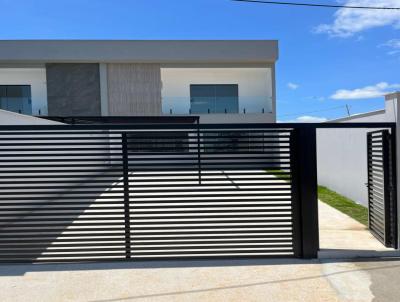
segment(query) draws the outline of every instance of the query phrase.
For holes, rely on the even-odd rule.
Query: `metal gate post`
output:
[[[129,206],[130,202],[129,193],[129,172],[128,161],[127,138],[127,134],[122,132],[122,153],[123,175],[123,181],[124,203],[124,210],[125,232],[125,248],[126,258],[129,259],[131,258],[131,247],[130,232],[131,234],[130,227],[130,211]]]
[[[394,201],[395,201],[396,212],[394,214],[396,215],[397,241],[396,248],[399,249],[398,245],[400,241],[400,225],[398,217],[400,217],[400,190],[397,188],[400,188],[400,122],[398,119],[400,111],[400,93],[396,91],[396,93],[385,96],[385,100],[393,102],[395,120],[395,127],[392,127],[393,143],[394,144],[393,149],[394,153],[393,154],[393,166],[395,170],[394,175],[395,178],[394,183],[396,187],[395,193],[396,193]]]
[[[392,211],[391,215],[392,221],[392,230],[394,235],[393,238],[393,248],[398,249],[399,247],[399,232],[398,228],[399,224],[398,213],[399,208],[398,205],[398,201],[397,178],[398,177],[397,170],[397,148],[396,144],[397,140],[396,131],[397,133],[396,127],[391,127],[390,146],[390,169],[391,175],[390,175],[392,190],[391,189]]]
[[[291,184],[292,212],[292,216],[293,248],[294,256],[299,258],[303,258],[303,253],[302,242],[303,244],[302,236],[301,207],[299,185],[299,174],[298,151],[298,132],[295,128],[291,133],[290,140],[290,162]]]
[[[318,258],[319,242],[318,207],[317,178],[316,134],[316,127],[305,125],[295,129],[294,133],[296,142],[293,150],[295,153],[295,169],[297,170],[294,176],[295,187],[297,192],[294,202],[297,203],[295,215],[299,222],[294,225],[300,227],[300,230],[294,230],[301,234],[297,236],[301,241],[301,252],[299,256],[305,258]]]

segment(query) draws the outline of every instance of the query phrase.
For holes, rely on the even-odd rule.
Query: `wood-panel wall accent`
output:
[[[161,115],[162,111],[161,102],[161,79],[160,64],[108,64],[107,80],[108,84],[109,115],[114,116],[147,115]]]

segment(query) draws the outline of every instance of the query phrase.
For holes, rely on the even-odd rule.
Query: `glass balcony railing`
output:
[[[236,114],[263,114],[272,113],[272,98],[265,96],[255,96],[253,97],[239,97],[236,105],[232,98],[217,103],[210,101],[209,98],[202,100],[196,99],[196,102],[191,103],[191,97],[162,97],[162,110],[163,114]]]

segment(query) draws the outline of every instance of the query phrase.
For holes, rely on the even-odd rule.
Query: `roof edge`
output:
[[[177,63],[273,63],[278,60],[278,40],[273,40],[0,40],[0,63],[19,62],[43,63],[54,62],[132,62]]]
[[[385,113],[385,109],[381,109],[381,110],[372,111],[364,113],[362,113],[351,115],[347,117],[344,117],[336,119],[326,121],[325,123],[336,122],[348,121],[353,119],[358,118],[366,117],[379,114],[383,114]]]

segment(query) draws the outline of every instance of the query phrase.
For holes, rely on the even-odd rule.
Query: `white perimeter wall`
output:
[[[31,116],[12,112],[0,109],[0,125],[46,125],[63,124],[58,122],[44,119]]]
[[[261,108],[265,107],[265,113],[272,111],[274,107],[272,103],[274,95],[272,68],[161,68],[162,92],[162,109],[164,114],[169,114],[172,107],[174,114],[188,114],[190,107],[190,84],[238,84],[239,88],[239,112],[243,112],[244,107],[247,113],[261,113]],[[257,104],[262,100],[266,103],[262,107]],[[252,108],[258,108],[253,111]]]
[[[319,129],[317,132],[317,147],[318,183],[331,189],[361,204],[367,206],[368,202],[368,194],[366,184],[368,179],[367,168],[367,141],[366,136],[369,131],[379,130],[377,129]],[[355,117],[350,120],[342,121],[343,123],[368,122],[394,122],[394,113],[392,105],[389,101],[386,101],[386,112],[381,112],[377,114],[363,117]]]
[[[47,107],[47,98],[46,75],[46,71],[44,67],[42,68],[0,68],[0,85],[31,85],[32,112],[33,115],[39,115],[39,110],[41,111],[41,115],[47,115],[48,112]]]

